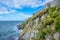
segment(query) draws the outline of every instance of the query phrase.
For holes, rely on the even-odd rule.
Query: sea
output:
[[[18,30],[17,25],[21,24],[23,22],[21,21],[0,21],[0,40],[18,40],[18,38],[20,34],[21,30]]]

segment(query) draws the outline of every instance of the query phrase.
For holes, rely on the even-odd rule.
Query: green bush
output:
[[[41,31],[38,35],[41,39],[45,39],[45,35],[47,34]]]
[[[51,18],[47,18],[45,22],[47,24],[45,25],[50,25],[55,21]]]
[[[60,32],[60,15],[58,15],[55,21],[55,28],[57,32]]]
[[[51,29],[50,28],[46,30],[48,31],[45,33],[50,34],[51,33]]]
[[[55,11],[49,15],[53,18],[54,18],[58,16],[58,12],[56,11]]]
[[[50,12],[54,12],[56,8],[57,7],[53,7],[49,8],[49,10]]]

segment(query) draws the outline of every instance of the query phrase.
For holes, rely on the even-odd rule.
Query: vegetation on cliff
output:
[[[34,21],[35,19],[39,18],[39,21],[38,21],[38,28],[34,28],[38,30],[38,33],[37,36],[33,38],[33,40],[45,40],[45,35],[53,35],[54,33],[56,33],[56,32],[60,32],[60,5],[57,6],[55,7],[51,7],[51,8],[44,9],[31,17],[31,18],[30,18],[22,24],[25,28],[26,24],[28,24],[28,22]],[[44,19],[43,20],[41,20],[41,17],[44,15]],[[36,24],[33,24],[33,25],[36,25]],[[54,37],[53,40],[54,40]],[[41,25],[40,24],[41,24]],[[40,26],[39,26],[40,25]],[[37,27],[37,26],[36,26]]]
[[[37,33],[38,37],[37,35],[38,38],[34,38],[34,40],[36,39],[37,40],[42,39],[40,40],[45,40],[45,35],[52,35],[57,32],[60,32],[60,7],[58,6],[59,7],[54,7],[46,9],[48,10],[47,13],[48,11],[48,16],[44,19],[46,20],[41,21],[43,22],[40,27],[43,27],[41,28],[40,28],[38,34]]]

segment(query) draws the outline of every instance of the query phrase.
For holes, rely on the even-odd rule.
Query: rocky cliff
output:
[[[38,12],[34,15],[28,19],[23,23],[18,26],[19,29],[22,29],[22,32],[21,32],[18,40],[60,40],[60,5],[59,5],[55,7],[46,8]]]

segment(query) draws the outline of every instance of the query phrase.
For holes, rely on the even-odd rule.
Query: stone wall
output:
[[[60,4],[60,0],[54,0],[45,4],[45,8],[54,7],[59,4]]]

